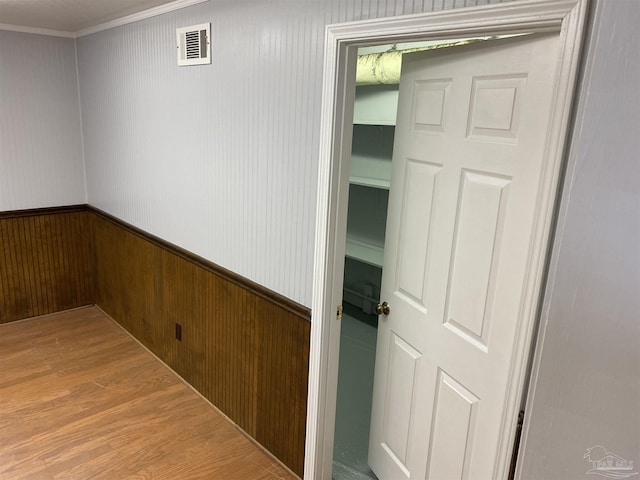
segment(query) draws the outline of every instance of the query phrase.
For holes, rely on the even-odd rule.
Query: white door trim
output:
[[[529,259],[530,266],[523,302],[521,306],[524,322],[517,335],[518,352],[526,352],[531,344],[543,279],[547,249],[558,188],[557,175],[563,160],[588,0],[534,0],[332,25],[326,27],[318,181],[309,377],[304,478],[308,480],[331,479],[340,325],[336,320],[336,307],[341,304],[346,233],[347,195],[357,48],[361,45],[453,37],[458,38],[474,35],[502,35],[512,33],[559,32],[560,42],[550,133],[545,150],[548,163],[543,173],[545,189],[539,192],[541,209],[537,214],[533,251],[540,253]],[[514,363],[500,451],[500,478],[505,478],[508,471],[518,412],[523,393],[528,357],[522,354]]]

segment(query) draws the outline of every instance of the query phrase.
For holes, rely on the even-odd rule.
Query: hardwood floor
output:
[[[265,480],[297,478],[274,460],[189,387],[167,367],[150,354],[110,319],[93,306],[20,322],[0,325],[0,479],[66,480],[173,479],[220,479]]]

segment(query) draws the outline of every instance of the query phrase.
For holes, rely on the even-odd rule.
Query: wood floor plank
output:
[[[41,480],[132,479],[185,480],[208,479],[268,480],[297,478],[246,437],[238,428],[192,390],[166,366],[154,357],[96,308],[89,307],[19,322],[0,325],[0,480],[36,479]]]

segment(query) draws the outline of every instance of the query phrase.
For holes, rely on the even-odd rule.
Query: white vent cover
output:
[[[196,25],[176,29],[177,41],[178,65],[181,66],[207,64],[211,64],[210,47],[210,23]]]

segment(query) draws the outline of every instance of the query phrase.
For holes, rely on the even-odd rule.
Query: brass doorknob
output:
[[[376,309],[377,316],[378,315],[389,315],[390,311],[390,306],[386,301],[381,304],[377,304]]]

